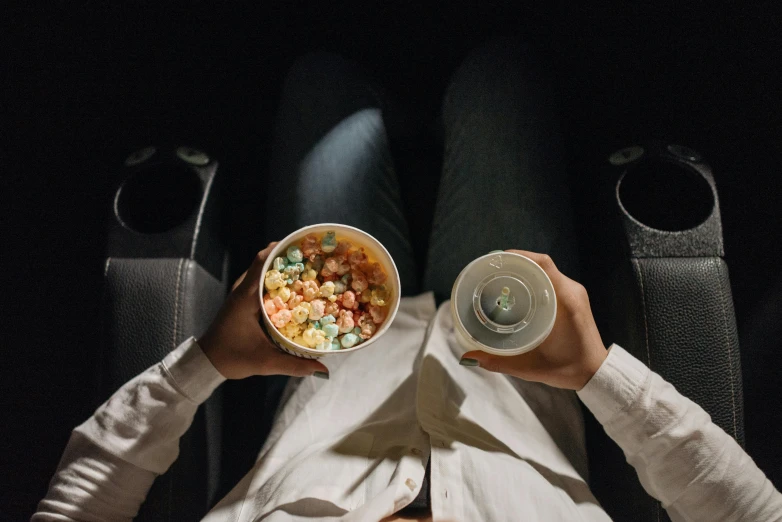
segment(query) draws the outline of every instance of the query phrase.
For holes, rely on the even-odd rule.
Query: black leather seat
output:
[[[717,190],[708,166],[695,153],[684,148],[651,143],[612,154],[605,182],[594,185],[596,209],[581,231],[588,236],[583,253],[585,269],[585,281],[604,340],[619,343],[703,407],[718,425],[743,444],[743,402],[739,350],[728,272],[725,264]],[[218,233],[220,195],[216,188],[218,164],[194,150],[158,150],[140,162],[129,161],[127,181],[118,192],[111,228],[105,274],[105,355],[102,363],[103,397],[157,360],[187,337],[204,332],[227,292],[226,254]],[[194,520],[202,516],[251,464],[261,440],[248,444],[242,455],[227,450],[222,441],[237,397],[224,399],[220,389],[199,411],[191,428],[182,440],[179,460],[154,485],[138,519]],[[661,520],[667,517],[659,504],[644,492],[632,468],[590,415],[586,415],[591,487],[609,514],[617,520]],[[257,379],[249,383],[230,383],[221,390],[228,396],[249,392],[263,394],[268,407],[264,409],[261,424],[270,422],[273,405],[285,380]],[[173,199],[165,211],[159,204],[160,197]],[[168,190],[167,195],[144,193]],[[252,433],[263,433],[263,426]]]

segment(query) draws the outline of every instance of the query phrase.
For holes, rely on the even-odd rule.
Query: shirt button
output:
[[[417,448],[413,448],[411,451],[412,454],[417,456],[421,456],[422,454],[421,450]]]
[[[415,481],[410,478],[409,478],[405,481],[405,485],[411,490],[409,491],[414,491],[417,485]]]

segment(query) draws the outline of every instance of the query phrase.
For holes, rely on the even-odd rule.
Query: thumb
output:
[[[489,371],[505,373],[502,370],[504,359],[508,359],[478,350],[466,352],[460,360],[460,365],[467,366],[478,366]]]
[[[319,361],[312,359],[307,359],[294,356],[276,349],[269,356],[266,368],[270,373],[298,377],[312,376],[315,372],[320,372],[320,376],[324,376],[328,378],[329,371],[327,367]]]
[[[270,243],[267,247],[256,254],[251,265],[245,273],[236,289],[244,296],[256,296],[260,291],[260,285],[263,274],[263,266],[271,251],[277,243]]]

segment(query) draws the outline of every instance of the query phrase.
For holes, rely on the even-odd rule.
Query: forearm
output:
[[[180,438],[190,426],[197,408],[223,380],[194,341],[188,340],[158,363],[124,385],[83,424],[74,430],[48,492],[33,520],[80,520],[133,519],[156,476],[165,472],[178,456]]]
[[[675,388],[619,347],[614,346],[604,364],[579,395],[586,405],[603,425],[607,433],[622,449],[629,463],[634,466],[647,493],[660,500],[674,520],[777,520],[782,512],[782,497],[752,460],[731,437],[714,424],[702,408],[677,392]]]
[[[56,520],[132,520],[136,515],[148,491],[157,475],[153,472],[136,467],[109,453],[78,432],[73,432],[45,498],[39,503],[37,511],[32,518],[33,522]]]

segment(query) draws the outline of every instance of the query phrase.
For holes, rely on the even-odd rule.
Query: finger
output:
[[[470,351],[464,354],[459,363],[464,366],[478,366],[492,372],[500,372],[500,364],[493,356],[484,352],[475,350],[477,351]]]
[[[488,371],[519,376],[529,367],[527,354],[524,354],[510,357],[508,356],[499,356],[476,350],[465,353],[460,360],[460,364],[464,366],[478,366]]]
[[[239,287],[246,276],[247,272],[248,271],[245,271],[239,276],[232,286],[232,291],[234,291]]]
[[[266,366],[266,370],[276,374],[300,377],[309,376],[316,372],[321,372],[328,376],[328,368],[320,362],[316,360],[296,357],[276,349],[268,355]]]
[[[549,255],[523,250],[508,250],[508,252],[519,254],[529,258],[541,267],[552,279],[560,275],[560,272],[552,259]]]
[[[271,251],[277,243],[274,242],[269,244],[266,248],[257,253],[251,265],[241,278],[240,276],[241,281],[237,280],[236,289],[246,296],[254,296],[258,294],[261,280],[263,266]]]

